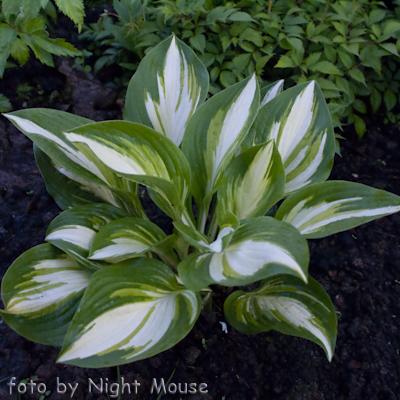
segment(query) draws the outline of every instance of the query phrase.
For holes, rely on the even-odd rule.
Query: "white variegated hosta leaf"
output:
[[[286,178],[285,193],[287,195],[305,186],[315,183],[325,181],[328,177],[332,168],[335,151],[335,140],[329,111],[322,93],[315,81],[311,81],[296,86],[281,93],[261,108],[253,125],[242,147],[246,149],[274,138],[285,169]]]
[[[270,101],[278,95],[278,94],[282,92],[284,83],[284,80],[278,80],[260,89],[260,108],[264,106]]]
[[[65,211],[55,218],[48,227],[45,240],[71,256],[82,268],[88,272],[93,272],[104,266],[104,263],[88,260],[88,255],[96,235],[99,230],[105,225],[114,220],[129,216],[126,212],[107,204],[92,204],[78,207]]]
[[[173,222],[175,227],[186,241],[199,250],[209,252],[207,251],[219,252],[223,250],[229,243],[232,236],[238,227],[240,222],[235,217],[233,221],[229,221],[230,223],[222,226],[218,235],[214,242],[210,243],[210,242],[206,235],[201,233],[193,227],[180,223]]]
[[[182,223],[173,222],[174,227],[179,231],[185,241],[187,241],[191,245],[202,251],[208,251],[210,243],[206,235],[200,232],[195,228]]]
[[[1,310],[1,316],[9,326],[21,335],[35,342],[56,346],[61,346],[66,332],[89,280],[90,275],[81,269],[71,257],[49,244],[42,244],[31,249],[22,254],[8,269],[2,281],[1,292],[5,310]]]
[[[106,187],[87,182],[68,171],[60,165],[56,163],[34,144],[34,149],[35,159],[46,185],[46,189],[56,202],[61,209],[66,210],[70,208],[92,203],[97,203],[106,202],[116,207],[119,207],[116,199],[111,191]]]
[[[85,188],[109,203],[126,209],[138,216],[146,217],[136,195],[137,184],[120,177],[112,170],[105,165],[87,157],[65,137],[64,131],[80,126],[91,123],[92,121],[72,114],[56,110],[38,108],[18,111],[4,115],[45,153],[51,158],[54,167],[42,160],[46,167],[50,167],[50,171],[46,168],[42,170],[46,183],[53,192],[58,190],[54,188],[56,183],[49,184],[48,180],[52,178],[54,168],[67,178],[84,186]],[[109,188],[114,192],[117,196],[110,194]],[[64,197],[64,201],[74,201]]]
[[[141,255],[151,250],[163,257],[174,260],[174,264],[178,261],[176,256],[170,246],[163,245],[167,237],[163,230],[152,222],[137,218],[124,218],[114,220],[102,227],[95,238],[90,251],[89,259],[94,260],[104,260],[111,263],[118,262]]]
[[[240,226],[234,233],[227,247],[215,245],[209,253],[199,254],[194,253],[181,262],[178,267],[179,275],[184,285],[192,290],[200,290],[209,285],[217,283],[226,286],[239,286],[249,284],[258,280],[278,274],[286,273],[295,275],[306,281],[309,258],[309,252],[307,242],[291,224],[282,223],[271,217],[259,217],[243,221],[244,225]]]
[[[80,152],[97,164],[101,163],[118,175],[124,178],[150,187],[167,201],[175,211],[175,219],[181,219],[182,211],[189,193],[190,181],[190,171],[189,164],[179,148],[174,145],[168,138],[143,125],[126,121],[105,121],[91,124],[76,128],[70,132],[65,133],[66,137],[78,148]]]
[[[287,275],[277,275],[277,276],[264,280],[257,289],[251,292],[235,291],[225,300],[224,309],[227,322],[240,332],[254,334],[268,331],[272,329],[290,335],[308,339],[320,345],[324,350],[328,360],[332,360],[337,334],[337,321],[335,311],[329,296],[318,282],[310,277],[308,284],[293,276]]]
[[[217,211],[219,224],[223,225],[227,211],[232,212],[240,220],[247,218],[265,215],[272,206],[283,197],[284,193],[285,177],[281,159],[273,140],[265,144],[256,146],[247,150],[236,157],[224,172],[220,188],[218,190],[218,202]]]
[[[191,49],[176,37],[172,35],[154,48],[141,62],[128,87],[125,105],[124,119],[149,126],[168,137],[175,145],[180,146],[188,121],[198,106],[205,100],[208,90],[209,78],[207,70]]]
[[[210,197],[215,190],[221,174],[234,156],[237,149],[253,122],[257,113],[259,105],[259,90],[255,75],[252,76],[228,88],[214,96],[205,103],[194,113],[187,126],[182,144],[182,149],[190,164],[193,180],[191,191],[199,208],[199,223],[200,231],[204,230],[205,219],[211,199]]]
[[[295,227],[307,238],[320,238],[350,229],[378,218],[400,211],[400,197],[388,192],[357,183],[342,181],[328,181],[306,187],[291,195],[284,201],[278,210],[276,217],[281,220],[290,223]]]
[[[150,357],[170,348],[187,335],[197,319],[201,309],[200,295],[179,284],[174,273],[165,265],[159,261],[148,258],[138,258],[112,265],[93,274],[79,308],[68,331],[59,357],[57,362],[65,363],[87,368],[98,368],[124,364]]]

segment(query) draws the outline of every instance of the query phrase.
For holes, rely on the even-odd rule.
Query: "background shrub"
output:
[[[394,1],[389,10],[383,2],[367,0],[341,1],[310,0],[302,1],[272,0],[246,0],[235,2],[216,0],[164,0],[158,1],[114,0],[112,10],[105,10],[97,22],[84,27],[81,38],[89,40],[88,49],[95,54],[94,71],[98,71],[104,67],[116,63],[125,68],[135,70],[141,58],[162,40],[173,32],[194,49],[209,71],[211,79],[210,93],[215,94],[223,88],[234,84],[255,71],[266,84],[283,78],[287,87],[313,79],[318,82],[327,100],[335,126],[340,126],[342,122],[353,124],[360,137],[366,132],[366,126],[363,117],[369,110],[376,112],[383,104],[392,123],[396,117],[390,112],[398,101],[400,77],[399,67],[400,29],[400,9],[398,0]],[[123,78],[118,78],[116,84],[125,85],[131,71]]]

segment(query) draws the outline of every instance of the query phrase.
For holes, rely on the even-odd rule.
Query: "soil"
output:
[[[337,347],[332,362],[328,362],[321,348],[308,341],[272,332],[250,336],[239,333],[228,326],[228,334],[222,331],[220,321],[224,321],[222,304],[231,289],[216,286],[213,309],[202,312],[197,324],[187,337],[171,349],[149,359],[120,367],[121,376],[129,383],[140,382],[136,395],[131,384],[132,393],[128,396],[126,388],[122,399],[156,400],[159,395],[151,389],[154,378],[159,386],[162,378],[176,384],[197,383],[197,394],[165,394],[162,399],[269,400],[394,400],[400,398],[400,216],[396,214],[327,238],[309,241],[311,255],[310,274],[320,282],[332,298],[339,316]],[[21,253],[42,242],[49,222],[61,211],[47,193],[34,159],[31,142],[1,116],[0,126],[0,278]],[[22,379],[36,377],[36,382],[52,392],[45,398],[51,400],[71,398],[81,400],[114,398],[112,382],[117,382],[117,368],[87,369],[55,363],[59,349],[30,342],[17,334],[0,320],[0,399],[18,399],[15,386],[11,396],[7,384],[13,376],[17,385]],[[121,119],[121,100],[117,98],[117,93],[87,74],[71,69],[69,60],[62,60],[56,69],[47,68],[34,61],[23,72],[7,73],[4,80],[7,93],[12,96],[18,82],[29,81],[34,87],[41,86],[44,92],[39,100],[13,98],[15,107],[49,107],[71,112],[96,120]],[[362,183],[400,195],[400,142],[398,126],[382,126],[381,118],[376,117],[368,122],[369,131],[361,141],[348,129],[344,135],[347,140],[341,142],[343,158],[337,157],[330,179],[342,179]],[[145,206],[152,219],[166,229],[170,229],[170,222],[150,202]],[[23,394],[21,399],[39,399],[43,387],[35,386],[33,394]],[[93,385],[89,388],[90,379],[99,388],[102,378],[104,386],[102,395]],[[202,382],[207,386],[207,393],[198,393]],[[57,381],[66,385],[67,392],[61,384],[57,391]],[[77,385],[76,391],[71,396],[71,388]],[[54,89],[61,95],[54,96]]]

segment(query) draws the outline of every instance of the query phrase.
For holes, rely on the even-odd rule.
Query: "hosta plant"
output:
[[[58,361],[83,367],[102,367],[123,364],[150,357],[173,346],[188,334],[198,318],[204,298],[208,298],[214,284],[237,288],[227,298],[224,305],[225,319],[238,331],[253,334],[274,329],[290,335],[306,338],[320,345],[330,361],[335,348],[337,320],[331,300],[320,284],[308,275],[309,253],[307,239],[328,236],[400,210],[400,197],[356,183],[327,180],[333,164],[335,142],[329,112],[318,85],[312,81],[282,92],[282,80],[260,90],[254,74],[205,101],[209,82],[207,71],[191,49],[173,35],[158,45],[143,59],[128,88],[124,121],[95,122],[57,110],[29,109],[10,113],[5,116],[34,142],[36,159],[49,192],[64,211],[49,224],[44,243],[28,250],[11,265],[2,282],[3,318],[15,331],[36,342],[62,347]],[[141,205],[139,186],[145,186],[153,202],[173,220],[174,232],[169,236],[149,219]]]

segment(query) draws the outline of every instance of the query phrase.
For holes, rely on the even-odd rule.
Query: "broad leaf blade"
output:
[[[167,136],[175,145],[180,146],[188,121],[198,106],[205,100],[208,90],[209,77],[206,69],[192,50],[173,35],[157,46],[142,60],[128,87],[125,108],[124,119],[144,124]]]
[[[307,238],[321,238],[339,232],[347,230],[381,217],[400,211],[400,197],[388,192],[357,183],[342,181],[328,181],[309,186],[288,197],[282,204],[277,213],[276,218],[292,224]]]
[[[8,269],[2,281],[2,299],[6,308],[1,313],[2,318],[17,332],[23,336],[36,342],[56,346],[61,346],[66,332],[89,280],[90,275],[85,272],[68,256],[61,251],[49,244],[42,244],[31,249],[22,254]]]
[[[156,225],[151,222],[136,218],[124,218],[112,221],[104,226],[95,237],[89,256],[90,260],[105,260],[113,263],[137,256],[149,251],[160,242],[166,239],[166,234]]]
[[[125,121],[106,121],[79,127],[64,135],[77,147],[82,154],[96,164],[102,164],[111,170],[118,176],[148,186],[166,199],[171,205],[177,209],[177,218],[181,217],[180,213],[184,207],[190,185],[190,171],[188,163],[181,151],[166,137],[143,125]]]
[[[191,191],[198,206],[203,203],[203,199],[210,196],[214,192],[220,176],[233,157],[237,149],[253,122],[259,108],[259,91],[255,75],[252,76],[228,88],[214,96],[199,108],[189,121],[182,144],[182,149],[188,160],[192,171],[193,182]]]
[[[328,295],[319,283],[310,277],[308,284],[293,276],[287,275],[280,275],[264,280],[256,290],[251,292],[235,291],[225,300],[224,310],[227,321],[236,329],[243,333],[254,334],[274,329],[285,334],[305,338],[318,344],[323,348],[329,361],[332,359],[336,341],[337,329],[337,320],[333,305]]]
[[[263,87],[260,91],[260,99],[261,97],[260,105],[260,109],[264,106],[277,96],[278,94],[282,92],[284,83],[284,80],[278,80],[268,85]]]
[[[112,192],[108,188],[91,183],[82,179],[68,171],[60,165],[53,161],[44,152],[34,145],[34,149],[35,159],[46,185],[46,189],[56,202],[61,209],[66,210],[70,208],[88,204],[106,202],[116,207],[120,207]]]
[[[234,159],[225,171],[223,177],[218,193],[218,204],[217,211],[220,225],[224,225],[225,214],[229,211],[236,215],[239,220],[247,218],[261,216],[265,215],[272,206],[284,196],[285,175],[281,159],[273,140],[270,140],[267,144],[255,146],[247,150]]]
[[[283,273],[295,275],[306,281],[309,258],[309,253],[307,243],[297,230],[287,224],[270,217],[259,217],[247,220],[234,234],[227,248],[219,247],[220,252],[215,251],[203,254],[193,254],[181,262],[178,267],[179,275],[184,285],[192,290],[199,290],[211,284],[217,283],[226,286],[239,286],[248,284],[264,278]]]
[[[311,81],[291,88],[278,95],[260,110],[243,146],[244,148],[263,143],[268,140],[274,139],[282,159],[286,175],[285,195],[287,195],[307,185],[323,181],[327,179],[332,168],[335,151],[334,134],[329,111],[326,105],[323,95],[315,81]]]
[[[34,109],[22,110],[4,115],[45,153],[50,157],[55,168],[69,179],[85,186],[86,191],[93,192],[107,202],[125,209],[137,216],[146,217],[137,194],[137,184],[129,180],[120,177],[111,169],[99,161],[88,158],[72,143],[66,137],[64,132],[86,124],[90,124],[92,121],[72,114],[56,110],[38,108]],[[52,172],[44,171],[44,179]],[[108,191],[112,189],[113,195]]]
[[[89,368],[97,368],[124,364],[150,357],[170,348],[186,336],[193,326],[200,312],[201,306],[200,296],[178,284],[175,276],[167,266],[156,260],[147,258],[140,258],[119,263],[97,272],[92,276],[91,280],[65,339],[58,362]]]
[[[96,235],[100,228],[111,221],[119,218],[128,217],[127,213],[110,205],[102,204],[93,204],[77,207],[63,212],[52,221],[47,230],[45,240],[69,255],[85,270],[91,273],[104,266],[104,263],[88,260],[88,255]]]

